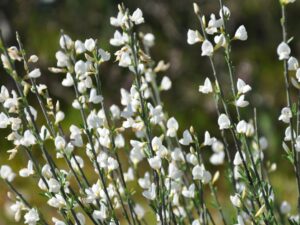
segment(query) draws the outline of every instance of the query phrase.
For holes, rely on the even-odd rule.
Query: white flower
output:
[[[188,187],[190,188],[188,188],[184,186],[182,191],[182,195],[187,198],[194,198],[195,192],[195,184],[192,184]]]
[[[37,78],[41,76],[41,72],[40,69],[35,69],[31,71],[28,75],[30,78]]]
[[[201,42],[202,39],[201,36],[197,30],[193,30],[189,29],[187,33],[187,43],[191,45],[192,45],[198,42]]]
[[[174,180],[177,180],[181,178],[183,174],[183,172],[177,167],[179,166],[177,166],[175,161],[173,161],[169,164],[168,169],[168,177]]]
[[[27,166],[27,168],[24,168],[19,171],[19,175],[22,177],[29,177],[29,176],[34,174],[33,163],[31,160],[29,160]]]
[[[162,78],[162,79],[160,87],[160,89],[166,91],[170,89],[172,85],[172,83],[169,77],[165,76]]]
[[[108,157],[107,163],[107,167],[109,171],[112,171],[118,168],[119,166],[118,161],[111,157]]]
[[[101,206],[100,210],[94,210],[92,215],[94,219],[104,221],[106,218],[107,220],[108,215],[107,208],[104,204],[101,204]]]
[[[87,120],[87,122],[89,129],[95,128],[94,129],[99,127],[103,124],[103,120],[97,115],[95,111],[93,111],[88,115]]]
[[[7,127],[10,123],[9,119],[2,111],[0,114],[0,128],[7,128]]]
[[[62,111],[58,111],[55,116],[55,124],[57,124],[64,120],[65,116],[65,115]]]
[[[116,148],[123,148],[125,146],[125,142],[124,138],[122,134],[117,134],[115,137],[115,144]]]
[[[300,136],[298,136],[295,141],[296,141],[295,146],[296,151],[299,152],[300,152]]]
[[[300,68],[298,68],[296,72],[296,77],[298,81],[299,83],[300,81]]]
[[[175,148],[171,153],[172,160],[177,161],[184,161],[184,157],[183,153],[180,148]]]
[[[1,54],[1,58],[3,65],[4,68],[6,69],[10,69],[11,66],[10,63],[9,59],[3,54]]]
[[[245,134],[247,131],[247,122],[243,120],[241,120],[237,125],[236,130],[237,128],[237,133],[241,133]]]
[[[242,164],[243,162],[243,159],[246,159],[245,158],[245,154],[243,153],[242,152],[243,158],[242,160],[242,158],[239,152],[236,152],[233,163],[235,166],[238,166]]]
[[[249,102],[245,100],[243,99],[245,99],[245,95],[241,95],[236,101],[235,103],[237,107],[245,107],[249,105]]]
[[[210,41],[206,40],[205,40],[202,45],[201,50],[202,50],[202,54],[200,55],[205,56],[212,56],[214,51],[213,46]]]
[[[207,131],[205,131],[205,135],[204,142],[203,144],[206,146],[211,146],[216,140],[216,138],[210,136],[210,133]]]
[[[28,111],[27,108],[24,110],[26,115],[26,119],[31,122],[31,115],[33,116],[34,122],[37,118],[37,111],[31,106],[29,106],[29,110],[31,111]]]
[[[219,129],[221,130],[230,128],[231,124],[230,120],[229,119],[226,114],[221,114],[218,119],[218,121]]]
[[[292,134],[291,127],[290,126],[286,128],[285,133],[284,141],[291,141],[292,139]],[[294,138],[296,135],[294,130],[293,133]]]
[[[62,84],[62,85],[66,87],[70,87],[74,85],[74,81],[72,75],[69,73],[67,73],[66,76],[67,77],[63,79]]]
[[[161,105],[157,105],[155,108],[150,104],[152,103],[148,103],[147,105],[149,109],[150,122],[153,124],[158,124],[162,122],[164,118],[164,113],[163,115],[162,107]]]
[[[212,85],[210,79],[208,78],[206,78],[204,84],[205,85],[200,85],[199,88],[199,92],[200,92],[204,94],[212,93],[213,91]]]
[[[57,193],[60,191],[61,186],[59,182],[55,179],[54,178],[50,178],[49,182],[48,180],[49,190],[50,192]]]
[[[61,220],[56,219],[58,218],[53,217],[52,216],[52,221],[54,224],[55,225],[67,225]]]
[[[159,170],[161,168],[162,164],[161,158],[158,156],[154,156],[153,158],[149,158],[148,161],[151,168],[155,170]]]
[[[213,152],[217,153],[225,151],[224,150],[224,144],[222,142],[215,139],[215,140],[212,145],[212,148]]]
[[[223,25],[223,21],[220,17],[220,19],[216,19],[215,13],[214,15],[213,12],[210,16],[210,20],[209,20],[207,28],[205,29],[206,33],[210,34],[211,35],[212,35],[217,32],[218,32],[218,28],[219,28]],[[204,20],[204,17],[201,18]]]
[[[179,143],[186,146],[190,145],[193,141],[192,137],[189,131],[187,130],[186,129],[183,133],[183,138],[179,140]]]
[[[279,57],[279,60],[284,60],[289,58],[291,51],[291,50],[288,44],[284,42],[281,42],[277,48],[277,53]]]
[[[61,51],[57,51],[59,52],[56,52],[55,56],[57,60],[57,66],[60,67],[65,67],[69,65],[69,59],[67,55]]]
[[[216,48],[222,47],[226,47],[227,43],[226,39],[224,34],[219,34],[221,35],[217,35],[214,37],[214,41],[216,45]]]
[[[214,165],[221,165],[224,163],[225,155],[225,154],[222,150],[221,152],[217,152],[212,155],[209,160],[210,160],[211,164]]]
[[[141,205],[137,203],[136,205],[135,203],[134,211],[140,221],[145,215],[145,210]]]
[[[6,165],[2,165],[0,168],[0,177],[5,180],[9,180],[7,181],[12,182],[16,175],[13,172],[10,166]]]
[[[188,153],[186,156],[187,163],[188,162],[193,165],[194,165],[194,166],[198,164],[198,160],[196,155],[191,153]]]
[[[52,207],[57,208],[61,208],[65,206],[66,204],[66,202],[63,197],[59,194],[55,194],[56,195],[52,197],[47,201],[48,202],[46,203]]]
[[[124,178],[126,182],[133,181],[135,180],[135,176],[134,173],[135,173],[133,168],[131,167],[129,167],[127,172],[124,172]]]
[[[51,167],[47,164],[46,164],[42,167],[42,171],[41,171],[43,176],[47,178],[48,179],[52,177],[53,176],[51,171]]]
[[[55,141],[55,146],[57,150],[61,150],[65,148],[66,144],[66,142],[64,138],[60,136],[58,136],[56,137],[54,143]]]
[[[228,18],[230,17],[231,13],[228,7],[224,6],[223,7],[221,10],[220,8],[219,15],[222,19],[223,17],[223,13],[225,17]]]
[[[35,137],[30,130],[26,130],[24,133],[24,134],[21,140],[20,141],[21,144],[27,147],[28,147],[35,144],[36,143],[36,139]]]
[[[30,209],[24,216],[24,221],[25,219],[24,223],[30,225],[36,225],[39,220],[40,220],[39,215],[36,209],[34,208]]]
[[[241,215],[238,215],[237,217],[237,221],[238,223],[234,225],[245,225],[243,218]]]
[[[28,62],[36,63],[39,59],[38,56],[34,55],[31,55],[28,60]]]
[[[238,208],[242,206],[242,203],[238,194],[234,194],[236,195],[230,196],[230,199],[232,203],[235,207],[239,207]]]
[[[154,46],[155,38],[155,37],[152,33],[148,33],[144,35],[143,39],[143,43],[146,47],[150,48],[150,47]]]
[[[206,171],[203,165],[203,163],[200,167],[200,165],[196,165],[193,169],[192,171],[193,179],[196,180],[201,180],[204,184],[208,183],[211,179],[212,178],[210,172]]]
[[[130,16],[131,21],[135,23],[137,25],[142,24],[140,23],[144,23],[144,20],[142,11],[138,8],[133,12],[132,16]]]
[[[167,136],[174,137],[176,137],[177,131],[179,127],[177,120],[173,117],[171,117],[167,122]]]
[[[97,104],[103,101],[103,97],[101,95],[97,95],[97,91],[94,87],[93,89],[91,89],[89,98],[89,102],[92,102],[93,104]]]
[[[126,35],[124,34],[122,35],[117,29],[114,34],[114,37],[110,39],[110,44],[114,46],[120,46],[124,44],[127,40],[128,39]]]
[[[87,72],[88,68],[86,63],[84,61],[80,60],[76,62],[74,68],[75,71],[77,75],[83,75]]]
[[[139,178],[138,181],[139,186],[144,189],[149,189],[151,187],[150,174],[151,173],[147,172],[145,173],[143,178]]]
[[[245,94],[250,91],[251,91],[252,87],[251,89],[251,86],[246,84],[243,80],[239,78],[237,82],[237,86],[238,94]]]
[[[244,25],[241,25],[237,30],[234,36],[234,39],[237,39],[243,41],[247,40],[248,37],[246,29]]]
[[[199,220],[201,219],[195,219],[197,220],[193,220],[192,225],[201,225],[203,223]]]
[[[75,48],[76,54],[81,54],[85,52],[86,51],[85,46],[83,42],[79,40],[76,40],[75,43]]]
[[[20,201],[16,201],[15,203],[10,206],[10,208],[14,214],[14,218],[16,222],[19,222],[21,218],[21,215],[22,211],[26,209],[26,207],[23,202]]]
[[[110,111],[112,115],[112,116],[114,119],[118,119],[120,116],[120,108],[116,105],[111,105],[110,107]]]
[[[299,65],[298,60],[294,57],[290,57],[288,60],[288,70],[292,71],[296,71],[299,67]]]
[[[283,214],[288,214],[291,210],[291,206],[287,201],[283,201],[281,204],[280,208],[280,212]]]
[[[139,163],[140,161],[144,159],[145,155],[143,150],[144,144],[144,143],[138,141],[132,140],[131,139],[130,143],[133,148],[131,149],[130,154],[130,160],[135,164]]]
[[[70,49],[72,47],[73,43],[72,39],[67,35],[65,34],[61,36],[59,42],[61,48],[64,49]]]
[[[204,170],[203,165],[199,166],[201,165],[197,165],[193,168],[192,173],[194,181],[195,180],[200,180],[202,179],[203,171]]]
[[[152,183],[150,188],[147,190],[143,191],[143,193],[142,193],[144,197],[150,200],[154,200],[156,197],[156,185],[153,183]]]
[[[2,103],[6,101],[8,98],[9,100],[10,95],[9,97],[9,93],[7,89],[4,85],[1,86],[0,97],[0,102]]]
[[[129,52],[125,51],[127,52],[122,52],[119,59],[119,63],[118,65],[122,67],[129,67],[132,63],[131,58]]]
[[[110,60],[111,56],[111,54],[107,51],[104,50],[100,48],[98,51],[99,56],[100,56],[102,61],[105,62]]]
[[[95,48],[96,44],[94,39],[90,38],[90,39],[85,40],[84,46],[86,50],[90,51],[91,53]]]
[[[283,121],[285,123],[289,123],[291,118],[292,118],[292,113],[289,107],[285,107],[281,110],[281,114],[278,119],[279,120]]]
[[[110,23],[112,26],[119,27],[123,25],[126,20],[126,18],[124,14],[120,11],[119,10],[117,17],[111,17],[110,19]]]

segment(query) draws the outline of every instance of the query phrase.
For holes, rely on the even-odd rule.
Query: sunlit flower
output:
[[[206,78],[204,84],[205,85],[200,85],[199,88],[199,92],[203,93],[204,94],[212,93],[213,92],[213,88],[210,80],[208,79],[210,78]]]
[[[187,33],[187,43],[191,45],[196,44],[194,43],[201,42],[202,40],[202,38],[200,34],[197,30],[193,30],[189,29]]]
[[[242,206],[242,201],[241,203],[240,196],[238,194],[234,194],[236,195],[230,196],[230,199],[232,203],[235,207],[239,207],[238,208]]]
[[[236,101],[235,103],[237,107],[245,107],[249,105],[249,102],[245,100],[243,99],[245,99],[245,95],[241,95]]]
[[[202,54],[200,55],[205,56],[212,56],[214,51],[213,45],[212,45],[210,41],[206,40],[205,40],[202,45],[201,50],[202,50]]]
[[[173,117],[171,117],[167,122],[167,136],[174,137],[177,135],[177,131],[179,127],[177,120]]]
[[[243,80],[239,78],[237,82],[237,86],[238,94],[245,94],[250,91],[252,90],[250,89],[252,89],[250,85],[246,84]]]
[[[144,20],[142,11],[138,8],[137,8],[130,17],[131,21],[135,23],[137,25],[142,24],[140,23],[144,23]]]
[[[246,29],[244,25],[241,25],[236,31],[235,36],[234,34],[234,39],[240,40],[243,41],[247,40],[248,36]]]
[[[36,209],[34,208],[30,209],[24,216],[24,220],[25,219],[24,223],[30,225],[36,225],[39,220],[40,220],[39,215]]]
[[[229,119],[226,114],[221,114],[218,119],[218,121],[219,129],[221,130],[230,128],[231,124],[230,120]]]
[[[90,38],[90,39],[85,40],[84,46],[86,50],[90,51],[91,53],[95,48],[96,44],[94,39]]]
[[[290,56],[291,50],[288,44],[284,42],[281,42],[277,48],[277,53],[279,57],[279,60],[284,60],[289,58]]]
[[[16,175],[13,172],[10,166],[6,165],[2,165],[0,168],[0,177],[5,180],[9,180],[7,181],[12,182]]]
[[[29,176],[34,174],[33,163],[31,160],[29,160],[27,166],[27,168],[24,168],[19,171],[19,175],[22,177],[29,177]]]
[[[41,76],[41,72],[40,69],[35,69],[31,71],[28,75],[30,78],[37,78]]]
[[[289,107],[285,107],[281,110],[281,114],[278,119],[279,120],[283,121],[285,123],[289,123],[291,118],[292,118],[292,113]]]
[[[290,57],[288,60],[288,70],[295,71],[299,68],[299,64],[297,59],[294,57]]]
[[[189,131],[187,130],[186,129],[183,133],[183,138],[179,140],[179,143],[186,146],[190,145],[193,141],[192,137]]]

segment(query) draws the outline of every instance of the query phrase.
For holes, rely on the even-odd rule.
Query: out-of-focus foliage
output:
[[[179,122],[187,127],[193,123],[200,134],[205,130],[211,130],[217,127],[214,123],[216,115],[211,101],[205,101],[199,97],[198,86],[210,72],[207,59],[201,57],[200,46],[189,46],[186,42],[186,33],[188,28],[195,29],[199,26],[192,9],[192,0],[127,0],[123,2],[130,8],[141,8],[147,23],[142,29],[143,32],[152,32],[156,37],[156,43],[152,54],[156,60],[163,59],[171,64],[168,74],[173,82],[173,90],[163,96],[167,108],[170,113],[178,118]],[[49,73],[49,79],[45,78],[50,90],[58,96],[65,96],[66,103],[71,93],[63,93],[58,84],[60,80],[48,72],[47,68],[55,64],[54,54],[58,48],[58,38],[61,30],[75,38],[82,39],[89,37],[97,38],[101,45],[108,50],[111,48],[107,42],[113,34],[113,29],[109,24],[109,18],[116,13],[119,1],[113,0],[0,0],[0,27],[7,44],[16,45],[14,32],[18,31],[22,37],[24,45],[28,52],[39,56],[41,68],[45,74]],[[233,33],[239,25],[244,24],[247,28],[249,38],[246,43],[236,43],[233,48],[233,58],[237,76],[241,77],[255,89],[251,101],[258,110],[260,130],[268,139],[270,146],[267,156],[280,163],[279,168],[292,171],[288,163],[282,159],[282,150],[273,146],[281,146],[279,142],[284,134],[277,132],[279,126],[278,117],[281,107],[285,104],[284,87],[281,64],[277,63],[276,48],[281,39],[280,18],[279,4],[273,0],[229,0],[224,2],[232,11],[231,24],[228,25]],[[129,76],[110,62],[103,67],[104,90],[106,94],[106,99],[112,103],[118,101],[120,85],[127,88]],[[288,29],[295,37],[292,43],[293,55],[300,57],[300,21],[299,17],[300,3],[298,0],[293,6],[288,8]],[[213,12],[218,13],[218,0],[203,0],[196,2],[201,6],[201,10],[207,15]],[[275,182],[274,186],[278,188],[284,199],[289,197],[283,193],[294,190],[294,180],[283,186],[280,182],[281,176],[273,177]],[[217,55],[216,61],[219,70],[224,69],[224,81],[228,79],[222,56]],[[0,152],[0,159],[7,156],[1,147]],[[0,225],[9,223],[5,223],[1,211],[0,216]],[[0,190],[0,206],[2,203],[4,191]],[[1,78],[1,82],[11,82],[6,80]],[[67,118],[73,116],[67,114]],[[1,146],[8,144],[4,142]]]

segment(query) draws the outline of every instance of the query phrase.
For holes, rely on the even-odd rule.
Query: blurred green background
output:
[[[242,78],[254,88],[250,96],[252,106],[257,107],[259,126],[259,132],[269,139],[269,147],[266,154],[269,159],[278,163],[279,171],[271,177],[279,199],[288,199],[295,204],[295,184],[292,168],[287,161],[282,158],[283,150],[281,146],[281,141],[284,134],[284,127],[277,121],[281,108],[285,105],[284,84],[281,64],[277,59],[276,51],[277,45],[281,42],[280,11],[278,0],[228,0],[224,3],[230,8],[232,12],[228,30],[233,34],[239,25],[244,24],[247,29],[249,38],[247,42],[237,42],[233,44],[233,60],[237,76]],[[157,61],[162,59],[171,64],[170,68],[166,73],[173,82],[172,90],[163,94],[164,105],[170,116],[174,116],[180,121],[181,130],[193,125],[201,135],[206,130],[210,130],[213,134],[218,135],[216,123],[216,114],[212,100],[199,94],[198,87],[211,72],[207,59],[201,57],[201,45],[189,46],[186,42],[186,34],[188,29],[199,29],[199,24],[193,12],[192,0],[129,0],[124,2],[132,11],[138,7],[142,9],[146,22],[140,29],[144,32],[152,32],[156,37],[156,44],[152,51],[153,58]],[[117,5],[121,1],[109,0],[0,0],[0,26],[7,45],[16,45],[15,38],[15,31],[19,31],[28,54],[37,54],[40,58],[39,65],[45,74],[40,81],[47,84],[53,95],[61,100],[66,112],[70,111],[67,106],[73,93],[61,88],[59,83],[63,78],[48,72],[47,68],[56,64],[54,55],[58,48],[58,41],[61,28],[74,39],[96,38],[103,48],[112,52],[116,50],[109,46],[109,39],[113,36],[114,28],[109,25],[109,18],[117,14]],[[120,87],[129,88],[131,78],[126,71],[120,69],[112,61],[102,66],[105,97],[108,104],[119,103]],[[293,56],[300,56],[300,1],[287,7],[289,35],[295,37],[291,44]],[[217,0],[203,0],[197,2],[208,18],[210,13],[218,14],[219,8]],[[218,72],[221,76],[221,80],[228,83],[228,76],[222,53],[215,56]],[[9,147],[7,142],[3,137],[0,141],[0,162],[3,163],[7,158],[6,151]],[[0,182],[0,207],[5,209],[6,191],[4,184]],[[5,215],[5,210],[0,211],[0,225],[13,224]],[[1,82],[13,88],[11,82],[1,69]],[[242,110],[243,117],[247,119],[254,114],[250,110]],[[67,120],[71,121],[74,116],[67,113]],[[0,135],[8,135],[3,131]],[[26,189],[24,182],[20,184]]]

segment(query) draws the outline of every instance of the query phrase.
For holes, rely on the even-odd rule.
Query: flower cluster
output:
[[[210,77],[206,77],[203,84],[199,86],[199,92],[213,98],[217,111],[216,126],[220,129],[217,134],[207,130],[203,135],[199,135],[193,126],[186,128],[180,126],[176,118],[166,112],[161,96],[161,92],[170,90],[172,86],[170,78],[166,75],[169,65],[163,61],[155,62],[151,56],[151,49],[155,43],[155,36],[151,33],[137,33],[139,26],[145,22],[142,11],[138,8],[132,13],[123,5],[119,5],[117,16],[110,19],[110,23],[116,30],[109,41],[113,48],[117,48],[114,54],[117,64],[131,73],[133,81],[128,89],[120,88],[120,104],[107,105],[103,91],[101,65],[110,61],[111,54],[100,47],[97,39],[74,40],[66,34],[61,34],[59,41],[60,49],[55,53],[56,65],[49,68],[50,72],[62,75],[61,87],[73,90],[74,98],[70,104],[80,117],[64,128],[69,115],[64,112],[59,101],[51,97],[51,92],[45,84],[39,82],[43,72],[38,67],[38,55],[27,56],[19,36],[17,35],[18,46],[7,47],[0,40],[1,60],[4,68],[15,84],[16,90],[9,90],[5,85],[1,86],[0,95],[1,110],[0,115],[0,128],[8,131],[7,139],[14,147],[8,151],[10,160],[14,160],[17,155],[24,155],[27,159],[26,165],[12,169],[9,165],[0,165],[0,176],[10,189],[8,196],[11,201],[10,210],[14,215],[14,219],[29,225],[73,225],[96,224],[102,225],[133,224],[149,224],[151,216],[159,225],[176,224],[206,225],[211,224],[280,224],[287,219],[292,224],[299,224],[299,215],[291,215],[291,205],[285,200],[277,207],[278,202],[268,178],[269,173],[276,170],[276,164],[266,164],[264,151],[268,146],[266,138],[260,135],[257,120],[256,109],[253,118],[246,118],[241,111],[251,108],[248,96],[252,89],[250,85],[234,74],[232,58],[232,44],[237,40],[246,41],[248,37],[245,25],[239,26],[233,36],[227,32],[227,24],[232,13],[221,1],[218,15],[212,13],[207,21],[197,4],[194,4],[194,11],[199,20],[200,30],[187,30],[187,44],[201,43],[201,55],[208,59],[212,70]],[[282,109],[279,120],[289,125],[286,130],[283,144],[289,160],[293,163],[299,185],[300,169],[297,161],[300,150],[300,132],[294,130],[295,113],[292,109],[289,88],[288,71],[295,71],[295,82],[300,81],[300,69],[297,59],[291,56],[291,50],[285,35],[283,41],[278,47],[277,52],[280,60],[283,60],[286,78],[287,106]],[[44,216],[43,210],[30,203],[18,189],[13,179],[33,179],[41,193],[46,205],[55,211],[56,215],[49,218]],[[218,183],[227,181],[231,185],[230,193],[225,195],[235,211],[228,217],[227,210],[219,201]],[[227,67],[228,83],[221,83],[219,73],[215,66],[214,56],[220,52],[224,54]],[[283,8],[294,1],[280,1]],[[34,95],[38,103],[37,108],[31,101]],[[214,205],[210,203],[207,193],[211,194]],[[226,85],[231,86],[231,92],[226,91]],[[22,72],[16,65],[23,65]]]

